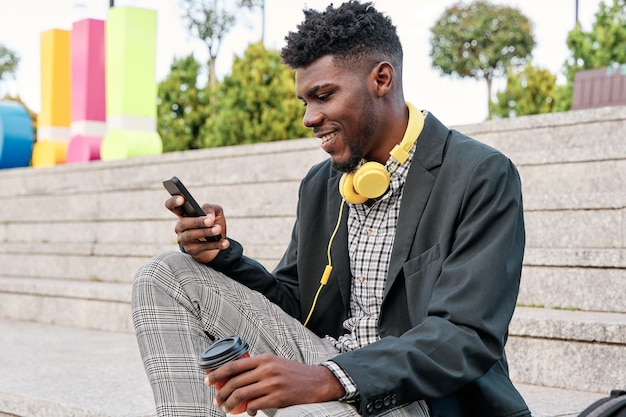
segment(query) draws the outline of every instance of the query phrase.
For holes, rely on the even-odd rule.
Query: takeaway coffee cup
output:
[[[198,361],[200,368],[204,370],[207,375],[212,371],[229,362],[235,360],[249,357],[249,346],[247,342],[238,336],[230,336],[218,340],[202,352]],[[247,406],[247,402],[241,402],[234,409],[230,411],[230,414],[236,414],[245,413]],[[219,383],[214,385],[217,390],[222,388],[225,383]]]

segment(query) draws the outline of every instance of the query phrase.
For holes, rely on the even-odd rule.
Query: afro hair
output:
[[[403,57],[402,47],[394,25],[389,18],[375,9],[371,2],[360,3],[359,1],[349,0],[335,9],[331,3],[323,12],[310,9],[304,9],[305,20],[297,27],[297,32],[290,32],[285,38],[286,44],[281,51],[281,57],[284,63],[295,69],[303,67],[325,55],[332,55],[335,63],[352,64],[374,60],[378,62],[386,59],[400,71]]]

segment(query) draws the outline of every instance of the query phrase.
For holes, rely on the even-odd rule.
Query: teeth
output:
[[[334,133],[330,133],[332,134],[328,134],[321,137],[322,142],[326,142],[332,139],[335,135]]]

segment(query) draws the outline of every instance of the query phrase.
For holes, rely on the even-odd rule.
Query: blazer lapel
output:
[[[332,279],[336,279],[339,287],[344,306],[349,306],[350,291],[351,285],[351,273],[349,261],[347,222],[349,209],[346,202],[344,204],[342,216],[339,228],[332,243],[331,254],[333,265]],[[342,174],[338,172],[328,180],[328,206],[327,206],[329,222],[329,237],[333,233],[339,213],[342,200],[339,191],[339,180]]]
[[[450,131],[430,113],[426,117],[424,128],[417,141],[415,153],[413,157],[404,188],[394,244],[392,251],[389,270],[383,296],[386,297],[407,260],[416,235],[421,218],[436,180],[436,175],[431,171],[442,164],[446,142]]]

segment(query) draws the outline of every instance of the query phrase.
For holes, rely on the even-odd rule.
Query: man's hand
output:
[[[190,255],[197,261],[201,263],[207,263],[212,261],[216,257],[220,250],[228,248],[230,244],[226,238],[226,222],[223,210],[221,206],[214,204],[204,204],[202,208],[205,212],[207,216],[195,217],[186,217],[181,209],[185,199],[181,196],[173,196],[166,200],[165,205],[168,209],[178,216],[179,220],[176,224],[175,229],[178,244]],[[214,236],[220,234],[224,237],[216,242],[207,242],[205,238]]]
[[[225,383],[217,392],[214,401],[214,406],[228,412],[243,401],[248,401],[247,409],[248,415],[255,415],[258,410],[270,408],[281,408],[293,405],[331,401],[341,398],[345,393],[343,387],[330,370],[323,366],[313,366],[278,357],[270,354],[264,354],[227,363],[205,377],[204,383],[209,386],[218,383]]]

